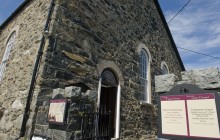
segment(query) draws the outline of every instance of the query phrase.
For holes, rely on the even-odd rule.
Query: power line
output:
[[[181,11],[190,3],[191,0],[189,0],[177,13],[172,17],[174,18],[172,18],[168,21],[168,25]]]
[[[217,59],[220,59],[220,57],[213,56],[206,54],[198,52],[184,48],[180,47],[176,47],[190,52],[191,52],[205,56]]]

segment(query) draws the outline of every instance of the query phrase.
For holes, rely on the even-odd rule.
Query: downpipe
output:
[[[30,109],[31,101],[34,91],[35,84],[37,76],[38,69],[39,67],[39,63],[41,59],[42,56],[45,43],[45,37],[44,34],[41,38],[41,40],[37,56],[34,67],[32,76],[30,85],[28,94],[27,99],[26,105],[23,117],[22,126],[21,124],[20,136],[18,137],[24,137],[25,135],[26,129],[26,125],[29,118],[30,113]],[[49,25],[50,21],[53,11],[55,4],[55,0],[51,0],[51,2],[47,18],[46,23],[44,29],[44,33],[49,31]]]

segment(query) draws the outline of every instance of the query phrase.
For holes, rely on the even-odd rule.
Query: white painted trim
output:
[[[151,54],[149,50],[146,46],[145,44],[141,43],[140,42],[137,48],[137,51],[140,56],[140,54],[142,49],[144,49],[146,52],[149,58],[147,59],[149,59],[147,73],[147,79],[148,83],[147,88],[147,94],[148,92],[147,97],[147,101],[143,101],[148,103],[151,104],[151,73],[150,69],[151,71],[151,66],[152,58]]]
[[[137,46],[137,50],[138,54],[140,54],[142,49],[144,49],[148,55],[149,59],[150,64],[152,61],[152,57],[150,52],[148,48],[147,46],[146,48],[146,45],[142,43],[139,43],[138,48]]]
[[[102,78],[100,77],[99,79],[98,92],[97,107],[96,109],[97,109],[98,112],[99,110],[100,104],[101,90],[101,86]]]
[[[161,64],[161,69],[162,71],[162,67],[165,66],[167,68],[168,74],[170,73],[169,68],[166,62],[164,61],[162,61]]]
[[[4,43],[4,45],[6,45],[11,36],[13,32],[16,32],[16,37],[18,37],[19,27],[17,24],[16,26],[11,29]],[[13,43],[16,43],[16,39],[15,42]]]
[[[0,59],[1,59],[0,68],[0,80],[1,82],[4,76],[4,74],[6,70],[6,65],[8,60],[9,60],[11,52],[12,52],[13,48],[15,45],[17,34],[17,32],[15,30],[11,30],[11,33],[10,33],[5,41],[4,49],[1,50],[4,50],[4,54],[3,55]]]
[[[148,94],[147,97],[148,95],[147,102],[147,103],[151,104],[151,77],[150,66],[151,66],[149,61],[148,71],[147,75],[148,74],[147,76],[148,80],[148,86],[147,90]]]
[[[115,138],[119,138],[120,134],[120,108],[121,94],[121,87],[120,82],[117,89],[117,97],[116,101],[117,99],[116,104],[116,125],[115,134]]]
[[[96,68],[97,68],[96,71],[97,76],[101,76],[102,73],[104,69],[109,68],[115,73],[118,81],[120,82],[121,86],[122,86],[124,85],[124,81],[122,73],[120,69],[115,63],[111,61],[103,60],[102,62],[98,64]]]

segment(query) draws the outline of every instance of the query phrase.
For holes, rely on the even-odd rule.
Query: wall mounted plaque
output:
[[[171,139],[186,140],[220,140],[220,136],[219,121],[220,111],[219,104],[220,94],[214,91],[209,91],[200,89],[196,86],[184,84],[185,85],[179,85],[174,88],[169,92],[165,94],[159,96],[158,103],[158,111],[159,116],[158,121],[159,126],[158,129],[158,137],[161,138]]]
[[[36,135],[34,134],[32,135],[30,140],[48,140],[50,139],[44,136]]]
[[[50,100],[50,104],[48,116],[48,122],[51,123],[60,124],[64,124],[65,113],[66,105],[67,101],[64,99],[58,99],[54,100]]]

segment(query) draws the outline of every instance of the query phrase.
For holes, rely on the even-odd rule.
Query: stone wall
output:
[[[94,1],[86,0],[80,0],[76,1],[68,0],[59,0],[56,18],[53,25],[53,29],[50,34],[50,46],[45,57],[45,65],[42,77],[43,77],[41,86],[42,92],[39,97],[38,103],[42,105],[44,101],[49,100],[49,93],[55,88],[62,88],[76,83],[83,82],[93,90],[97,90],[98,86],[98,79],[100,75],[97,74],[97,65],[105,61],[110,61],[116,64],[122,72],[124,83],[122,87],[121,108],[121,128],[120,135],[121,139],[148,139],[156,134],[156,119],[154,109],[154,105],[144,105],[140,103],[139,59],[139,55],[137,51],[138,45],[141,43],[145,44],[148,48],[152,57],[151,68],[151,82],[152,102],[155,103],[154,82],[154,76],[162,74],[160,68],[162,60],[166,62],[169,68],[170,73],[174,73],[178,75],[182,69],[176,55],[163,23],[155,5],[154,0],[135,1],[119,0],[98,0]]]
[[[35,127],[34,134],[50,138],[52,140],[78,140],[78,139],[81,135],[82,120],[84,116],[84,113],[91,112],[95,112],[95,106],[97,98],[97,93],[96,91],[88,90],[86,92],[82,92],[82,87],[77,87],[71,86],[69,87],[64,88],[66,89],[57,88],[59,89],[54,89],[52,93],[51,94],[53,100],[60,99],[66,99],[67,101],[64,122],[63,124],[58,124],[48,123],[49,103],[49,101],[45,101],[42,105],[38,107],[36,121]]]
[[[208,69],[204,69],[198,70],[200,69],[194,70],[192,70],[181,72],[181,78],[179,78],[173,74],[157,76],[155,78],[155,88],[157,93],[163,93],[168,91],[174,87],[175,86],[181,84],[190,84],[198,86],[200,88],[210,90],[215,90],[219,92],[220,92],[220,73],[218,68],[206,68]]]
[[[25,106],[28,92],[33,70],[38,49],[39,48],[43,30],[46,20],[50,3],[50,0],[35,0],[29,2],[18,14],[11,19],[11,21],[2,28],[0,34],[0,45],[1,49],[0,54],[0,61],[2,60],[7,42],[8,38],[13,31],[16,31],[16,39],[6,66],[6,69],[4,73],[4,77],[0,84],[0,105],[2,116],[0,122],[0,139],[14,139],[19,136]],[[34,102],[36,102],[36,97],[39,90],[39,86],[37,84],[34,93],[33,103],[30,112],[30,118],[32,118],[34,113]],[[31,122],[28,122],[28,127],[31,128]]]
[[[55,11],[51,20],[50,28],[38,74],[34,95],[32,99],[31,114],[28,123],[27,136],[30,131],[32,124],[35,124],[32,130],[40,133],[40,129],[47,129],[47,125],[39,123],[38,118],[34,112],[45,114],[48,107],[48,103],[52,96],[53,89],[76,85],[83,83],[93,90],[97,91],[99,75],[97,71],[97,65],[105,61],[109,61],[117,65],[122,73],[124,83],[121,90],[121,118],[120,123],[121,127],[120,134],[120,139],[147,139],[154,138],[156,133],[156,117],[154,104],[156,99],[154,77],[161,74],[160,66],[162,61],[166,62],[169,68],[170,73],[175,73],[177,76],[182,69],[167,32],[156,7],[154,0],[140,0],[136,1],[120,0],[79,0],[75,1],[71,0],[56,0]],[[27,4],[23,11],[16,16],[1,32],[1,42],[0,46],[5,46],[4,42],[9,34],[11,28],[18,24],[19,30],[14,48],[10,57],[4,79],[1,85],[1,107],[3,116],[0,123],[4,126],[9,126],[0,128],[0,132],[9,135],[13,137],[18,135],[25,105],[34,63],[45,23],[48,8],[50,3],[49,0],[36,0]],[[151,67],[151,84],[152,104],[140,104],[139,55],[137,49],[140,43],[145,44],[149,50],[152,58]],[[37,106],[35,109],[35,102]]]
[[[97,0],[92,2],[87,0],[83,0],[75,2],[64,0],[59,0],[58,11],[50,36],[50,46],[47,52],[43,76],[45,80],[42,87],[63,87],[66,85],[83,81],[92,88],[97,88],[98,78],[99,75],[96,75],[96,66],[104,60],[113,61],[121,70],[127,82],[125,86],[129,86],[129,78],[131,86],[138,86],[139,66],[139,57],[137,50],[139,43],[144,43],[148,48],[152,57],[151,70],[152,80],[156,74],[157,75],[161,74],[160,65],[163,60],[167,63],[171,73],[174,73],[178,75],[181,70],[180,63],[175,54],[173,47],[158,13],[153,0],[147,1],[132,2],[120,0],[120,1]],[[154,83],[152,83],[152,91],[154,91]]]

